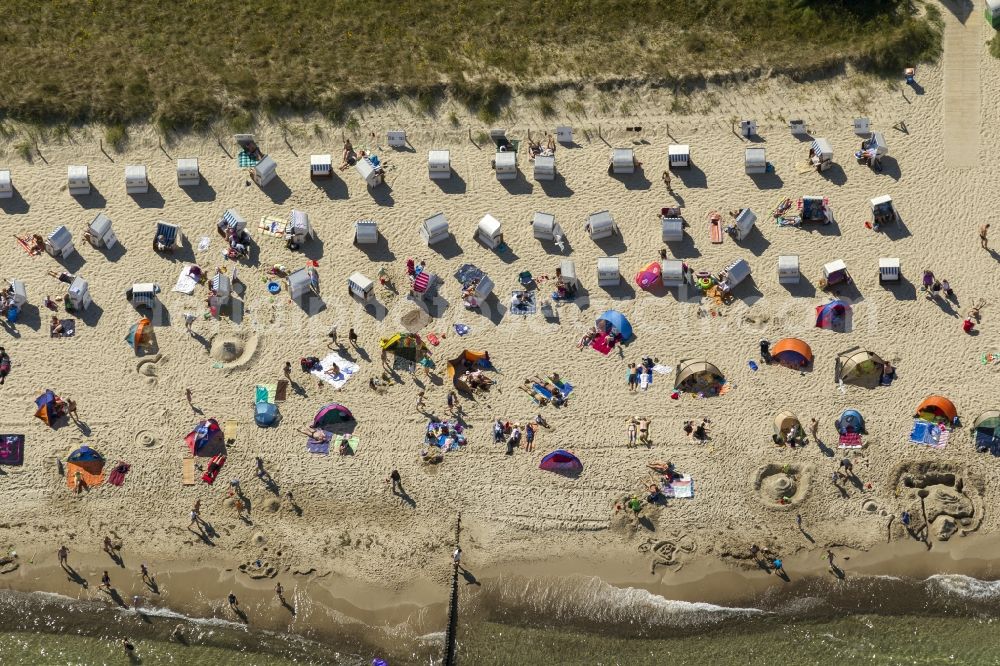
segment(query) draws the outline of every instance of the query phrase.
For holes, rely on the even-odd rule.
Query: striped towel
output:
[[[250,168],[256,166],[259,161],[248,154],[244,151],[240,151],[238,155],[238,164],[240,168]]]
[[[859,433],[845,433],[840,435],[839,440],[838,448],[849,449],[861,448],[863,444],[861,436]]]

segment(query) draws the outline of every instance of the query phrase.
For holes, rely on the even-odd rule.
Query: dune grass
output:
[[[174,2],[135,2],[131,0],[7,0],[0,40],[0,112],[19,119],[87,119],[114,125],[152,117],[161,133],[185,126],[205,126],[222,117],[232,127],[246,127],[256,111],[316,110],[343,122],[354,105],[404,94],[414,97],[421,112],[433,113],[447,93],[487,121],[497,118],[510,93],[543,82],[679,81],[708,72],[775,69],[803,73],[845,62],[888,71],[938,54],[941,33],[931,10],[915,0],[508,0],[500,5],[484,0],[403,0],[383,3],[340,0],[178,0]]]

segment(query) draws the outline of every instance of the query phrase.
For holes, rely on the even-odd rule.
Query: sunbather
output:
[[[65,332],[63,324],[60,321],[57,316],[53,315],[50,322],[50,337],[56,337],[61,336]]]
[[[326,441],[326,433],[320,429],[307,430],[303,428],[297,428],[296,430],[302,434],[306,435],[309,439],[309,443],[322,443]]]
[[[635,419],[629,419],[627,427],[627,431],[628,441],[627,446],[631,448],[636,445],[637,433],[637,427]]]
[[[649,435],[650,419],[645,417],[638,419],[639,431],[639,441],[644,444],[651,445],[651,441]]]

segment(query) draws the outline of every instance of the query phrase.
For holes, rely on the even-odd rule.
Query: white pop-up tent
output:
[[[22,280],[12,279],[8,281],[10,286],[9,291],[13,300],[14,305],[19,308],[23,306],[27,301],[26,285]]]
[[[539,181],[546,180],[554,180],[556,172],[555,160],[555,156],[544,156],[540,155],[535,157],[533,171],[534,178]]]
[[[366,244],[375,244],[378,242],[379,234],[377,222],[373,220],[368,219],[364,220],[359,220],[355,222],[355,234],[354,243],[359,245]]]
[[[597,259],[597,282],[599,286],[618,286],[621,281],[619,258],[615,257],[602,257]]]
[[[682,217],[666,216],[661,216],[661,233],[663,242],[673,242],[683,240],[683,227],[684,221]]]
[[[319,295],[319,281],[318,274],[312,267],[305,267],[289,273],[286,279],[287,289],[291,299],[297,300],[309,294]]]
[[[311,226],[308,214],[302,211],[293,209],[290,213],[286,235],[287,241],[293,249],[296,249],[304,243],[310,238],[315,238],[315,233]]]
[[[87,281],[80,277],[76,277],[70,285],[67,295],[68,302],[74,310],[81,310],[86,308],[92,303],[92,299],[89,293],[89,286]]]
[[[260,187],[264,187],[276,177],[276,163],[274,159],[269,156],[265,156],[254,166],[250,168],[250,175],[254,182]]]
[[[198,158],[178,158],[176,168],[178,185],[181,187],[196,186],[200,185],[200,172]]]
[[[326,178],[332,176],[332,154],[317,154],[310,156],[310,174],[311,178]]]
[[[688,270],[683,261],[676,259],[666,259],[661,262],[661,270],[660,279],[662,284],[666,287],[678,287],[683,285],[688,282]]]
[[[634,150],[630,148],[617,148],[612,151],[610,166],[612,174],[629,174],[634,173],[636,166],[636,160],[634,154]]]
[[[408,143],[405,130],[391,130],[387,132],[387,143],[390,147],[397,148],[403,148],[407,147]]]
[[[503,243],[503,235],[501,223],[491,215],[487,213],[480,221],[477,228],[476,238],[487,247],[491,249],[496,249],[499,245]]]
[[[516,152],[509,150],[495,152],[494,160],[494,167],[497,180],[512,180],[517,178],[517,157]]]
[[[84,239],[90,243],[93,247],[98,248],[104,247],[111,248],[115,246],[118,241],[112,227],[111,220],[103,213],[99,213],[89,225],[84,235]]]
[[[782,255],[778,257],[777,270],[778,280],[779,284],[798,284],[800,281],[800,268],[798,255]]]
[[[618,231],[613,219],[609,211],[605,210],[590,214],[586,223],[585,228],[593,240],[597,240],[615,235]]]
[[[563,238],[563,231],[556,221],[554,215],[542,212],[535,212],[532,223],[534,239],[556,242],[561,242]]]
[[[431,150],[428,154],[428,163],[429,177],[432,179],[447,179],[451,177],[450,154],[449,150]]]
[[[355,162],[355,169],[362,178],[368,188],[374,188],[384,182],[384,171],[381,167],[376,165],[369,157],[362,157]]]
[[[745,149],[745,173],[750,174],[761,174],[766,173],[766,169],[767,165],[765,148],[761,147],[750,147]]]
[[[8,170],[0,170],[0,198],[12,198],[14,191],[11,176],[11,172]]]
[[[669,168],[687,167],[690,166],[690,146],[686,144],[670,144],[668,147],[668,156]]]
[[[348,278],[348,290],[349,294],[364,302],[370,302],[374,297],[374,282],[359,272],[354,272]]]
[[[446,239],[449,237],[450,233],[447,219],[443,213],[438,213],[426,219],[422,224],[419,231],[420,235],[424,240],[428,246]]]
[[[750,208],[742,208],[736,217],[732,226],[727,229],[735,240],[744,240],[754,227],[757,220],[756,214]]]
[[[832,167],[833,163],[833,151],[832,146],[828,140],[824,138],[815,138],[810,147],[810,161],[812,165],[816,167],[817,171],[824,171]]]
[[[144,194],[148,192],[149,187],[146,168],[144,165],[126,165],[124,169],[126,193],[131,194]]]
[[[81,195],[89,195],[91,190],[91,185],[88,173],[88,167],[85,165],[69,165],[67,172],[67,181],[69,193],[76,196]]]
[[[45,242],[45,248],[47,253],[54,257],[66,258],[75,251],[71,233],[66,226],[59,226],[52,232],[48,236]]]

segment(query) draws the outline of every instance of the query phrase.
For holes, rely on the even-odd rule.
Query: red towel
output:
[[[130,469],[130,465],[123,462],[118,464],[115,468],[109,475],[107,480],[109,484],[120,487],[122,486],[125,480],[125,475]]]

